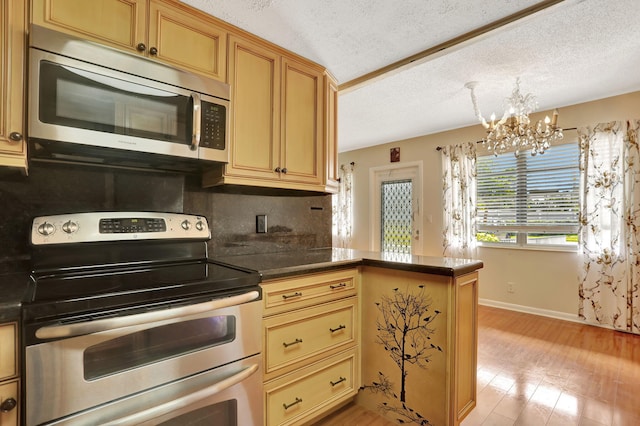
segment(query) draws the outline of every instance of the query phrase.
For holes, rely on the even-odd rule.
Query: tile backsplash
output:
[[[74,212],[117,210],[181,212],[206,216],[212,229],[212,239],[208,242],[210,256],[220,256],[325,247],[331,246],[331,195],[293,196],[293,193],[267,195],[262,191],[253,189],[251,194],[221,192],[227,188],[201,189],[197,178],[174,174],[132,171],[70,165],[38,163],[30,166],[29,177],[0,173],[0,263],[29,259],[28,234],[33,216]],[[256,233],[256,215],[267,215],[268,233]]]

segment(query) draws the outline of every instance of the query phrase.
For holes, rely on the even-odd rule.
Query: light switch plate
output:
[[[267,216],[265,215],[257,215],[256,218],[256,233],[266,233],[267,231]]]

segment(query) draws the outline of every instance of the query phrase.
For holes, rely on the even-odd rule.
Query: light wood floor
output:
[[[633,335],[581,324],[483,306],[479,307],[478,387],[478,405],[460,426],[546,425],[553,426],[635,426],[640,425],[640,336]],[[315,426],[388,426],[396,424],[382,419],[374,413],[352,404],[347,406],[319,422]]]

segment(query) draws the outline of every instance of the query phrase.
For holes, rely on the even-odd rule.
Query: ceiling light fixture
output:
[[[474,111],[478,119],[487,131],[487,135],[481,143],[496,155],[513,151],[517,157],[520,152],[529,150],[532,155],[542,154],[554,143],[563,138],[562,129],[557,126],[558,112],[555,108],[552,117],[545,117],[544,121],[540,120],[533,125],[530,120],[529,114],[537,109],[537,103],[535,97],[530,93],[523,96],[520,91],[520,79],[518,78],[510,97],[505,99],[505,111],[501,119],[496,122],[496,115],[492,114],[490,123],[485,120],[479,110],[474,90],[478,82],[470,82],[465,84],[466,88],[470,89]]]

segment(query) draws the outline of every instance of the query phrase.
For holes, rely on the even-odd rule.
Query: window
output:
[[[477,169],[477,240],[483,245],[501,245],[527,247],[577,247],[577,240],[579,205],[579,148],[577,143],[552,146],[544,155],[533,156],[523,153],[517,157],[512,153],[478,156],[476,165]]]

